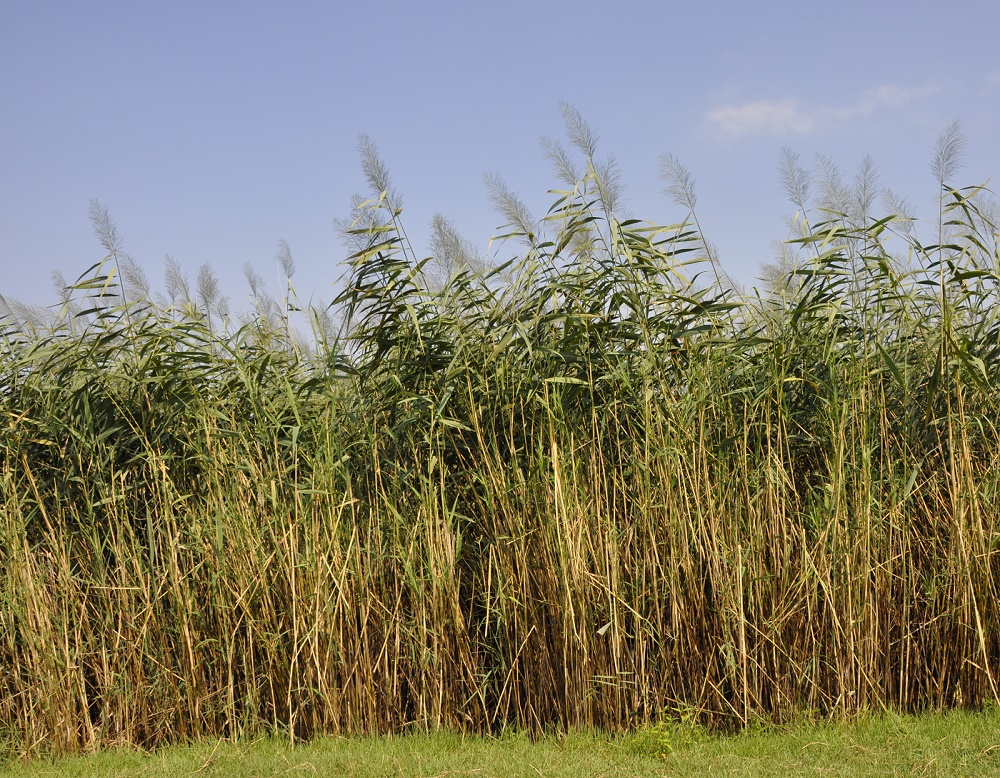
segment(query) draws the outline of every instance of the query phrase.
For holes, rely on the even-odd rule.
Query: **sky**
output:
[[[560,102],[576,108],[599,137],[598,155],[615,154],[625,185],[625,203],[631,215],[661,223],[676,223],[687,215],[665,195],[658,158],[672,153],[689,169],[697,185],[699,221],[730,276],[752,284],[761,262],[771,262],[792,213],[777,172],[782,147],[796,152],[807,167],[823,153],[852,175],[866,154],[874,158],[882,181],[930,219],[939,189],[929,168],[936,140],[949,121],[960,120],[967,149],[957,185],[978,184],[1000,175],[1000,2],[972,0],[952,6],[920,0],[885,2],[591,2],[321,2],[63,2],[0,0],[0,294],[32,304],[54,303],[53,270],[72,281],[105,254],[89,220],[92,199],[107,207],[128,251],[161,290],[165,254],[173,257],[193,280],[201,264],[211,262],[235,311],[249,307],[242,268],[248,261],[279,295],[278,241],[286,240],[298,269],[293,280],[302,300],[326,301],[335,296],[346,251],[331,221],[349,214],[352,194],[367,192],[356,143],[363,132],[376,143],[403,201],[403,222],[419,255],[429,252],[430,219],[440,212],[484,253],[503,219],[492,208],[483,174],[496,173],[541,217],[558,185],[539,139],[566,139]],[[517,249],[500,246],[498,259],[508,259]]]

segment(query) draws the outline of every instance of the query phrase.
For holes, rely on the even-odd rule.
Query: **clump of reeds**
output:
[[[94,214],[109,256],[69,288],[59,315],[32,328],[8,316],[0,340],[0,740],[14,753],[126,743],[150,746],[197,735],[239,736],[259,731],[370,733],[413,728],[622,727],[676,713],[724,727],[799,714],[976,705],[997,700],[1000,661],[997,385],[1000,353],[996,243],[980,189],[943,189],[937,242],[923,246],[900,216],[825,211],[792,245],[798,252],[772,293],[749,296],[730,289],[697,229],[618,219],[613,166],[596,161],[587,125],[568,114],[585,167],[572,176],[571,156],[551,145],[568,185],[540,223],[496,180],[493,187],[520,253],[500,268],[453,261],[450,275],[432,274],[406,244],[392,187],[358,208],[349,273],[332,318],[315,311],[316,338],[305,348],[289,326],[291,284],[281,305],[254,290],[257,312],[238,326],[226,314],[206,269],[199,298],[171,263],[170,300],[154,301],[101,209]]]

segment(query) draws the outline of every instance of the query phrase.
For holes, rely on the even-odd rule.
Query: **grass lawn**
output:
[[[665,728],[623,737],[588,735],[550,736],[535,742],[520,734],[496,738],[474,738],[450,734],[412,735],[390,738],[323,738],[292,748],[282,739],[267,739],[244,743],[204,742],[154,752],[110,751],[88,756],[35,761],[24,765],[8,764],[2,772],[17,778],[80,776],[276,776],[280,775],[457,777],[462,776],[678,776],[715,775],[742,776],[879,776],[912,775],[969,776],[1000,775],[1000,711],[979,714],[938,713],[912,717],[880,717],[839,724],[804,724],[715,738],[687,728]]]

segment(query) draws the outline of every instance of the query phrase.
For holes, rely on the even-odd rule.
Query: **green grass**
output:
[[[345,738],[322,737],[292,748],[285,739],[262,739],[245,743],[206,741],[145,753],[115,749],[94,755],[49,760],[41,759],[6,771],[13,778],[68,778],[72,776],[138,776],[171,778],[175,776],[264,776],[299,775],[396,777],[553,776],[781,776],[977,776],[1000,775],[1000,714],[994,711],[983,714],[951,712],[908,717],[871,717],[847,723],[805,724],[751,731],[731,736],[711,736],[685,728],[662,728],[639,735],[609,736],[574,734],[531,739],[521,734],[492,738],[443,734]]]

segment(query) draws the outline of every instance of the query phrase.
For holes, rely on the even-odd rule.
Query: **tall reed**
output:
[[[831,213],[796,240],[803,257],[772,295],[741,295],[704,264],[706,242],[686,223],[665,227],[615,216],[615,198],[585,142],[586,169],[538,225],[521,218],[507,236],[524,250],[504,267],[429,277],[404,240],[394,196],[360,203],[347,281],[334,309],[345,327],[310,350],[296,345],[287,317],[265,306],[237,329],[174,285],[170,305],[121,288],[115,256],[90,269],[70,290],[61,313],[41,331],[7,318],[0,341],[0,480],[0,741],[11,755],[125,743],[152,746],[199,735],[240,736],[277,728],[292,737],[444,727],[475,731],[633,725],[666,715],[692,716],[724,728],[800,714],[981,705],[998,699],[998,371],[1000,360],[997,250],[979,189],[944,190],[946,241],[924,246],[896,215],[856,223]]]

